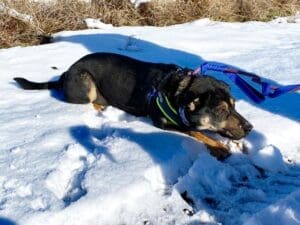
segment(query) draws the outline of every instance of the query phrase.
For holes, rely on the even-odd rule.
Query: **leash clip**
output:
[[[190,76],[195,76],[193,77],[198,76],[202,75],[201,74],[201,67],[200,67],[196,68],[196,69],[192,71],[188,71],[187,75]]]

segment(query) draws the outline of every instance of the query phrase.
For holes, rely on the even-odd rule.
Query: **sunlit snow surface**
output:
[[[185,67],[196,68],[205,60],[227,63],[261,75],[273,84],[285,84],[300,83],[300,23],[288,23],[278,22],[220,23],[205,19],[186,24],[167,27],[119,27],[103,26],[103,29],[68,32],[62,32],[55,35],[55,43],[46,45],[22,48],[0,49],[0,224],[37,225],[43,224],[54,225],[117,225],[200,224],[251,225],[258,224],[287,225],[300,224],[300,93],[291,93],[276,99],[271,99],[260,105],[254,104],[230,81],[218,74],[213,74],[216,78],[225,80],[231,86],[237,109],[243,115],[254,125],[254,129],[245,140],[249,149],[249,155],[236,151],[225,161],[221,162],[210,156],[202,144],[183,134],[161,130],[153,127],[149,118],[137,118],[110,106],[102,113],[96,112],[91,105],[78,105],[63,103],[61,93],[46,91],[23,91],[11,79],[16,76],[22,76],[35,81],[55,80],[73,63],[81,57],[92,52],[111,52],[128,55],[137,59],[154,62],[175,63]]]

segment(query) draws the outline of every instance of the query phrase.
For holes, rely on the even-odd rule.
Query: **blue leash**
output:
[[[256,103],[260,103],[264,101],[266,97],[274,98],[286,93],[300,90],[300,84],[290,85],[286,85],[274,86],[269,83],[262,80],[258,75],[241,70],[234,68],[222,63],[209,62],[205,62],[191,74],[198,74],[205,75],[207,71],[221,72],[232,80],[246,95]],[[254,82],[261,86],[261,91],[259,91],[252,86],[243,79],[240,75],[246,76],[250,78]]]

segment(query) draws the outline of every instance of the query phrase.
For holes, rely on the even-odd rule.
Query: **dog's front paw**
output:
[[[191,131],[187,133],[189,134],[189,135],[195,138],[199,141],[205,144],[212,155],[216,157],[217,159],[222,160],[230,156],[230,148],[222,143],[202,133],[198,131]]]
[[[241,152],[247,154],[248,152],[248,148],[246,144],[243,140],[229,140],[226,144],[232,153],[233,152]]]
[[[223,145],[216,146],[206,145],[209,150],[211,154],[212,155],[218,159],[219,160],[223,160],[227,158],[231,155],[229,148],[227,146]]]
[[[93,106],[96,111],[100,112],[104,110],[105,110],[106,106],[95,103],[93,103]]]

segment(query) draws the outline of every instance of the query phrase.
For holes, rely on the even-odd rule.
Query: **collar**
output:
[[[153,101],[159,110],[170,123],[178,127],[188,127],[191,125],[186,117],[185,107],[180,107],[178,110],[178,111],[173,107],[169,100],[167,96],[161,93],[162,92],[155,91],[155,94],[153,91],[148,95],[155,100]]]
[[[188,127],[189,125],[190,127],[190,123],[186,117],[186,112],[185,114],[186,109],[184,107],[180,107],[179,110],[179,114],[182,121],[184,125]]]

